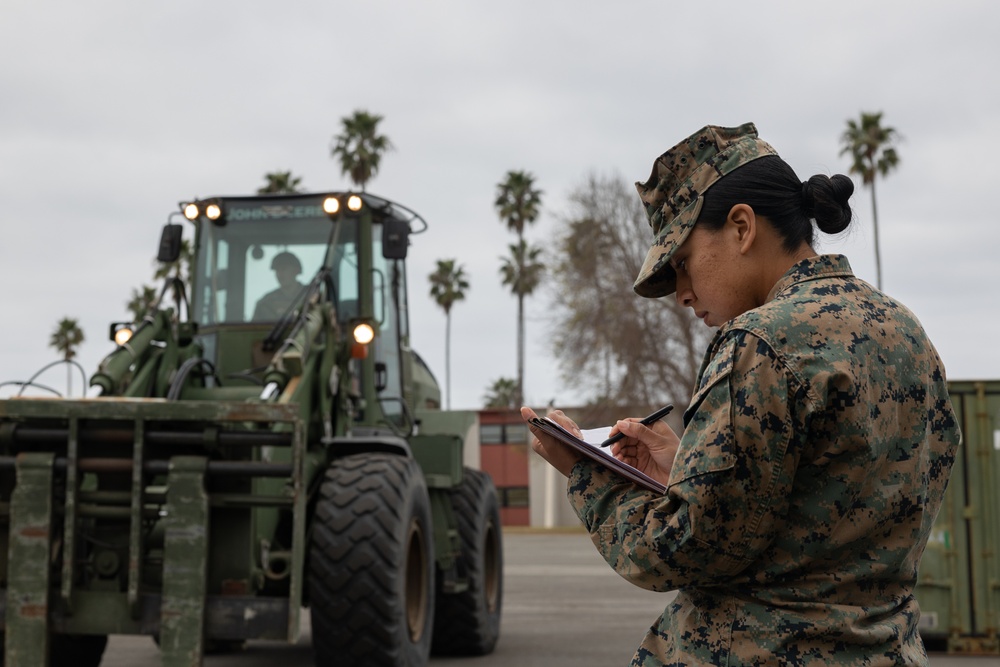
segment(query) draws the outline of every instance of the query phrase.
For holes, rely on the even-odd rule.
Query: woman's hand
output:
[[[532,449],[567,478],[573,467],[583,456],[570,447],[543,433],[528,423],[529,428],[534,436],[531,443]],[[557,410],[548,413],[547,417],[577,436],[582,435],[578,426],[561,411]],[[533,410],[527,407],[521,407],[521,416],[526,422],[538,416]]]
[[[646,426],[640,423],[640,418],[629,418],[617,422],[610,432],[610,436],[620,431],[626,436],[611,447],[611,453],[618,459],[636,468],[652,478],[664,484],[668,483],[670,473],[679,444],[679,438],[665,422],[659,421],[651,426]]]

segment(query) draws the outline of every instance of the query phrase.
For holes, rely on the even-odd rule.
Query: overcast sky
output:
[[[113,345],[106,339],[108,322],[123,319],[131,288],[150,281],[160,228],[180,200],[200,196],[253,193],[269,171],[291,170],[310,192],[349,187],[328,150],[341,118],[360,108],[385,116],[381,128],[395,146],[368,190],[419,211],[431,228],[413,239],[409,269],[413,344],[443,382],[445,317],[429,298],[427,278],[438,258],[457,258],[472,283],[467,299],[452,309],[452,403],[455,408],[478,408],[492,379],[516,376],[516,299],[499,284],[500,259],[513,239],[492,209],[496,185],[511,168],[530,171],[543,191],[543,214],[525,236],[547,248],[571,190],[591,172],[644,181],[656,155],[705,124],[736,125],[750,120],[804,180],[814,173],[846,173],[850,163],[838,154],[845,121],[865,111],[884,111],[884,122],[902,133],[900,169],[878,184],[884,288],[909,306],[927,327],[953,379],[1000,378],[1000,218],[995,201],[1000,161],[992,155],[1000,122],[1000,2],[672,2],[660,1],[351,2],[172,2],[4,0],[0,10],[0,204],[3,325],[0,329],[0,381],[25,379],[58,356],[47,344],[59,318],[78,318],[87,337],[78,357],[89,375]],[[543,292],[528,301],[526,394],[530,403],[573,403],[581,397],[559,376],[548,340],[547,305],[558,296]],[[821,251],[846,253],[860,277],[875,282],[870,193],[859,186],[853,201],[857,225],[846,237],[822,243]],[[64,390],[65,371],[59,367],[38,379]]]

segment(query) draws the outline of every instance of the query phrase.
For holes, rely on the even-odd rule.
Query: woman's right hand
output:
[[[621,432],[626,436],[612,446],[611,452],[616,458],[634,467],[654,479],[664,484],[668,483],[670,473],[679,444],[679,438],[665,422],[659,421],[651,426],[642,425],[639,418],[629,418],[617,422],[610,435]]]

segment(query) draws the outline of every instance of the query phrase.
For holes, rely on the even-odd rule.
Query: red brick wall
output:
[[[530,509],[528,505],[528,447],[523,422],[517,410],[485,410],[480,412],[481,469],[491,475],[497,490],[501,508],[500,512],[503,525],[530,525]]]

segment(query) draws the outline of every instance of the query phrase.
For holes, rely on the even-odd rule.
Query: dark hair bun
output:
[[[854,190],[853,180],[846,176],[837,174],[832,177],[821,175],[813,175],[802,187],[804,208],[815,221],[820,231],[829,234],[835,234],[845,230],[850,224],[852,217],[852,211],[849,205],[849,200]]]

